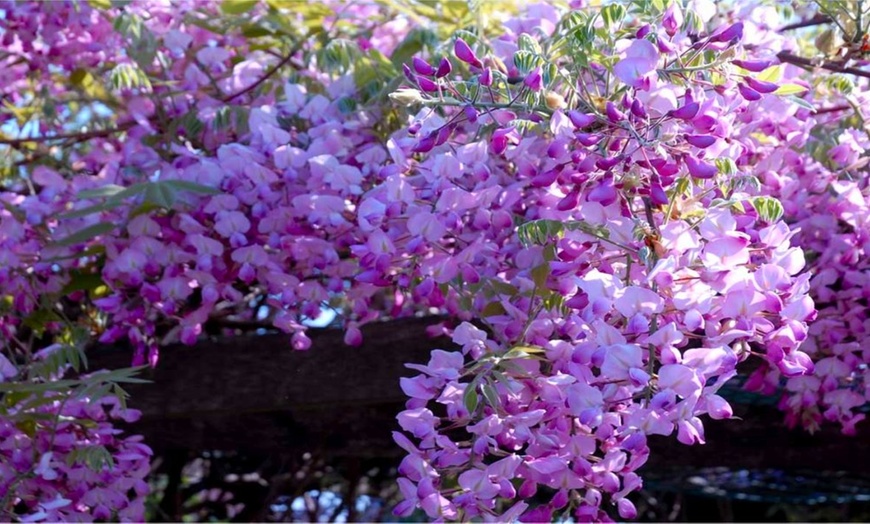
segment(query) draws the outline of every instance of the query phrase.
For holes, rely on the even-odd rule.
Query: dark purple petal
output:
[[[763,71],[772,65],[772,61],[753,61],[739,60],[735,60],[731,62],[737,66],[751,72],[759,72]]]
[[[478,76],[480,85],[485,86],[491,86],[492,82],[492,70],[488,67],[483,69],[483,72]]]
[[[692,177],[700,179],[709,179],[714,177],[718,172],[718,168],[711,164],[698,160],[691,156],[687,156],[685,159],[686,164],[689,172]]]
[[[576,110],[572,110],[568,112],[568,116],[572,123],[576,128],[581,129],[587,127],[592,124],[596,121],[596,117],[591,114],[585,114],[580,112]]]
[[[743,97],[745,99],[749,101],[756,101],[761,99],[762,95],[753,89],[749,87],[744,84],[738,84],[738,90]]]
[[[574,189],[569,193],[562,199],[557,203],[557,210],[562,211],[568,211],[576,208],[579,202],[580,192],[579,194],[579,189]]]
[[[725,29],[725,30],[711,36],[711,41],[716,42],[726,42],[735,41],[741,39],[743,35],[743,21],[734,24]]]
[[[749,87],[758,92],[764,94],[771,93],[777,90],[779,86],[777,84],[770,82],[758,80],[750,77],[745,77],[744,79]]]
[[[646,24],[641,27],[641,29],[640,27],[636,33],[636,38],[640,39],[643,38],[650,33],[651,29],[651,28],[650,24]]]
[[[699,104],[695,102],[690,102],[675,110],[670,111],[669,115],[675,118],[686,120],[690,120],[694,118],[697,114],[700,108]]]
[[[430,76],[436,74],[436,69],[424,60],[418,57],[414,57],[412,60],[413,67],[416,72],[421,75]]]
[[[669,201],[666,193],[662,187],[660,183],[653,183],[650,188],[650,199],[651,203],[657,206],[662,206],[667,205]]]
[[[421,90],[425,92],[437,92],[438,88],[437,84],[433,81],[427,78],[423,77],[417,77],[417,83]]]
[[[690,144],[696,147],[701,148],[706,148],[712,145],[716,142],[717,138],[713,136],[707,135],[685,135],[685,140]]]
[[[615,123],[625,119],[625,114],[618,109],[617,109],[616,105],[611,102],[607,102],[606,107],[606,115],[610,121]]]
[[[526,76],[524,80],[524,85],[533,91],[538,92],[542,87],[542,79],[541,68],[537,67]]]
[[[450,61],[446,58],[442,58],[438,68],[435,75],[438,79],[448,75],[452,70],[452,66]]]
[[[454,52],[457,58],[466,63],[472,66],[480,68],[482,67],[482,63],[468,44],[462,38],[457,38],[454,47]]]
[[[630,109],[632,114],[639,118],[644,119],[648,118],[648,115],[643,104],[639,100],[635,99],[632,103]]]
[[[412,148],[412,152],[417,153],[425,153],[431,151],[435,146],[437,134],[433,132],[428,134],[427,136],[422,139]]]
[[[406,64],[402,64],[402,70],[404,75],[410,82],[415,83],[416,83],[416,79],[410,67]]]
[[[593,146],[602,140],[602,136],[598,134],[582,133],[576,133],[575,138],[584,146],[588,147]]]

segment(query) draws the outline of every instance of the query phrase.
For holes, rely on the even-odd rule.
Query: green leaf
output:
[[[514,64],[517,68],[520,75],[524,76],[531,71],[541,63],[541,58],[537,55],[530,51],[520,50],[515,53],[513,58]]]
[[[612,26],[623,21],[626,13],[625,6],[615,3],[606,6],[601,9],[600,13],[605,25],[608,29]]]
[[[64,213],[57,217],[61,219],[70,219],[83,217],[88,215],[113,209],[119,207],[123,202],[119,200],[107,200],[106,202]]]
[[[248,38],[255,38],[273,35],[274,31],[270,28],[265,27],[261,25],[253,24],[246,24],[242,29],[242,35]]]
[[[751,200],[752,205],[756,210],[760,218],[766,222],[773,223],[779,220],[784,215],[784,209],[781,203],[776,198],[765,196],[756,197]]]
[[[78,385],[80,381],[74,380],[58,380],[56,381],[40,383],[24,382],[12,382],[0,383],[0,393],[18,392],[37,393],[44,393],[52,391],[68,391],[69,389]]]
[[[477,408],[479,403],[479,396],[476,389],[477,387],[477,379],[468,384],[463,395],[463,404],[470,415],[473,414]]]
[[[719,173],[723,174],[729,178],[737,173],[737,166],[735,162],[730,158],[723,157],[715,159],[715,163],[719,172]]]
[[[95,9],[104,10],[110,9],[112,6],[111,0],[87,0],[88,4]]]
[[[499,396],[496,388],[492,384],[487,381],[482,386],[482,391],[485,398],[487,402],[490,406],[495,408],[500,405]]]
[[[125,187],[113,184],[108,184],[97,188],[88,190],[84,190],[77,193],[76,197],[79,199],[88,199],[95,198],[112,197],[117,195],[125,190]]]
[[[790,102],[794,104],[809,110],[812,112],[816,112],[816,108],[813,104],[802,98],[794,96],[787,96],[786,99]]]
[[[784,84],[779,86],[777,90],[773,92],[774,95],[781,96],[786,96],[799,94],[807,91],[807,88],[803,86],[795,84]]]
[[[223,193],[219,189],[189,181],[183,180],[163,180],[165,181],[155,182],[155,184],[163,184],[177,191],[186,191],[208,195],[215,195]]]
[[[531,273],[532,279],[537,287],[540,288],[546,287],[545,286],[550,273],[550,263],[544,263],[532,268]]]
[[[70,280],[66,285],[61,292],[63,295],[67,295],[76,291],[92,291],[106,284],[99,272],[85,272],[81,270],[74,270],[70,273],[71,277]]]
[[[113,68],[110,74],[110,81],[115,90],[136,89],[142,89],[146,91],[150,91],[152,87],[148,76],[136,64],[128,63],[122,63]],[[148,62],[147,57],[144,61]]]
[[[535,55],[542,55],[543,53],[542,49],[539,43],[533,37],[526,33],[522,33],[519,37],[518,42],[518,49],[524,51],[529,52]]]
[[[62,320],[60,316],[53,311],[44,309],[38,309],[29,315],[23,320],[23,324],[40,334],[42,333],[49,322],[56,322]]]
[[[782,65],[778,65],[769,67],[757,75],[755,79],[762,81],[775,83],[779,81],[782,77],[783,73],[783,69]]]
[[[484,318],[503,315],[507,312],[504,307],[499,301],[493,301],[486,305],[481,312],[482,317]]]
[[[147,184],[144,197],[144,202],[153,204],[167,209],[172,208],[176,200],[176,192],[172,187],[160,182]]]
[[[257,0],[224,0],[220,6],[221,11],[226,14],[235,15],[243,14],[251,10],[257,4]]]
[[[114,230],[116,226],[116,224],[108,222],[101,222],[85,228],[53,243],[53,245],[64,247],[86,242],[97,236],[102,235]]]

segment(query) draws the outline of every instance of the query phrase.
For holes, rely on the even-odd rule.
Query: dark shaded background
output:
[[[154,383],[130,387],[131,406],[142,411],[144,417],[127,430],[143,434],[155,453],[150,520],[317,521],[394,521],[390,511],[398,499],[394,479],[402,451],[392,443],[391,431],[398,429],[395,419],[406,398],[398,386],[399,377],[414,375],[403,364],[428,361],[430,349],[451,347],[450,339],[426,337],[425,328],[441,319],[413,318],[368,325],[364,330],[365,343],[356,349],[345,346],[340,330],[319,330],[312,332],[313,348],[305,353],[291,350],[288,336],[280,334],[242,334],[205,341],[194,347],[172,346],[162,351],[160,364],[145,377]],[[857,437],[843,436],[836,427],[824,427],[814,435],[784,427],[774,399],[745,393],[738,382],[722,394],[731,401],[740,420],[705,421],[707,445],[686,447],[672,438],[651,437],[651,458],[641,472],[646,486],[634,498],[642,521],[870,521],[870,477],[864,473],[870,461],[867,422],[859,423]],[[129,366],[129,352],[116,348],[99,348],[91,354],[92,369]],[[407,520],[428,520],[421,512]]]

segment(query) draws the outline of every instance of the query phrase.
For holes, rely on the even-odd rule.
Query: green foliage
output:
[[[96,213],[107,211],[120,207],[127,198],[143,195],[143,204],[150,204],[167,209],[173,207],[182,192],[190,192],[205,195],[211,195],[220,194],[220,190],[192,182],[181,180],[162,180],[150,182],[144,182],[125,187],[114,185],[106,185],[94,191],[88,190],[80,192],[77,196],[81,200],[107,197],[104,202],[69,212],[59,216],[63,219],[69,219],[82,217]],[[84,233],[76,233],[76,239],[63,245],[75,244]],[[92,226],[97,235],[108,231]]]
[[[760,196],[752,199],[751,202],[761,219],[769,223],[773,223],[779,220],[784,215],[784,209],[782,204],[775,198],[767,196]]]
[[[540,219],[525,223],[518,227],[517,232],[519,238],[522,243],[527,246],[534,245],[542,245],[546,244],[552,240],[560,238],[564,235],[566,231],[581,231],[587,234],[603,239],[609,239],[609,232],[604,226],[595,226],[587,222],[574,220],[565,222],[547,219]]]
[[[151,83],[147,75],[138,67],[134,64],[128,64],[127,63],[116,66],[110,73],[110,81],[115,90],[128,89],[142,89],[149,92],[152,88]]]

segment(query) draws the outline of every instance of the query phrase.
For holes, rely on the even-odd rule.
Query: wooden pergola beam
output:
[[[405,363],[426,363],[431,349],[453,347],[447,337],[429,338],[424,330],[441,318],[411,318],[367,325],[363,330],[365,343],[355,348],[344,345],[341,331],[311,330],[312,348],[308,351],[293,351],[287,336],[276,334],[242,336],[203,342],[194,347],[173,346],[163,349],[158,367],[145,376],[154,383],[130,386],[130,406],[143,411],[143,417],[129,429],[146,436],[146,442],[158,451],[220,449],[259,454],[314,450],[330,456],[399,457],[403,453],[391,440],[391,431],[398,429],[395,418],[407,399],[399,387],[399,377],[417,374],[405,367]],[[863,472],[870,460],[868,422],[859,423],[860,433],[855,437],[843,436],[836,427],[825,427],[814,435],[783,427],[783,415],[771,406],[735,405],[735,412],[742,420],[706,421],[707,445],[683,446],[674,438],[652,437],[649,467],[670,466],[727,466],[737,468],[807,468]],[[102,349],[91,356],[92,369],[129,366],[129,351]]]

